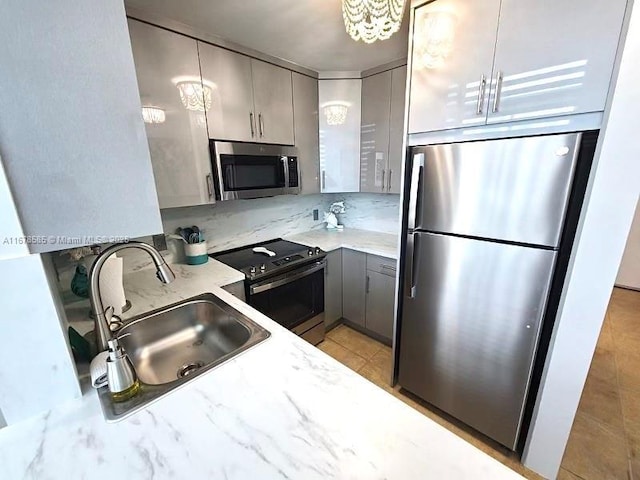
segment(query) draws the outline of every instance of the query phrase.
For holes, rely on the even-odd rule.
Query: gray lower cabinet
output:
[[[245,285],[243,280],[238,282],[234,283],[221,287],[225,290],[241,300],[246,302]]]
[[[301,194],[307,194],[320,193],[319,150],[319,123],[318,113],[319,109],[318,90],[318,80],[295,72],[292,74],[295,144],[298,150],[301,175]]]
[[[342,249],[330,251],[327,255],[327,265],[325,269],[325,327],[330,327],[342,318],[343,314],[343,280]]]
[[[342,257],[343,273],[343,317],[355,324],[365,327],[365,308],[366,286],[366,253],[343,249]]]
[[[367,270],[366,311],[366,320],[365,325],[366,329],[381,336],[390,341],[391,341],[393,333],[394,308],[395,294],[395,276]]]

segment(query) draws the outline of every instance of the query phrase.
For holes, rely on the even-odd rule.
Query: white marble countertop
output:
[[[319,229],[292,235],[285,237],[285,239],[311,246],[318,246],[327,252],[341,248],[346,248],[389,258],[397,258],[398,235],[362,230],[345,228],[344,230],[335,230]]]
[[[213,286],[206,290],[218,296],[268,329],[272,334],[271,338],[219,367],[202,375],[134,415],[114,424],[104,422],[97,397],[93,391],[86,392],[83,397],[30,420],[0,430],[0,464],[3,478],[94,479],[132,478],[321,479],[414,479],[437,478],[466,479],[517,479],[522,477],[248,306],[219,287]],[[160,305],[155,295],[151,295],[148,302]],[[176,288],[186,282],[176,280]]]

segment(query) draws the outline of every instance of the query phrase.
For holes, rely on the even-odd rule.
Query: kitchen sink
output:
[[[269,332],[229,305],[212,294],[204,294],[130,319],[117,333],[120,342],[131,360],[141,384],[140,394],[124,403],[113,403],[106,386],[101,388],[99,394],[105,416],[108,421],[115,421],[131,414],[201,374],[225,362],[270,337]]]

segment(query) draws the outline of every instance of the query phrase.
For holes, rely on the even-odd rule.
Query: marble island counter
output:
[[[213,293],[270,331],[270,338],[226,363],[203,374],[135,414],[117,423],[105,423],[95,390],[86,389],[82,397],[29,420],[0,430],[0,479],[32,478],[63,479],[73,478],[110,479],[118,478],[267,479],[415,479],[438,478],[465,479],[517,479],[522,477],[258,312],[219,287],[241,279],[236,272],[214,261],[200,267],[174,266],[178,278],[171,284],[163,286],[155,280],[153,270],[141,270],[125,276],[126,290],[134,295],[136,309],[125,316],[166,305],[206,292]]]

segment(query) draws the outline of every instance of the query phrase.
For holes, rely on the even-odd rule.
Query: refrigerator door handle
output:
[[[420,186],[420,178],[422,171],[424,168],[424,161],[425,153],[418,153],[413,156],[413,161],[409,199],[408,222],[408,228],[410,231],[416,228],[418,201]]]
[[[410,231],[407,236],[405,279],[405,293],[410,298],[415,298],[416,294],[416,287],[414,284],[414,277],[415,249],[416,235]]]

